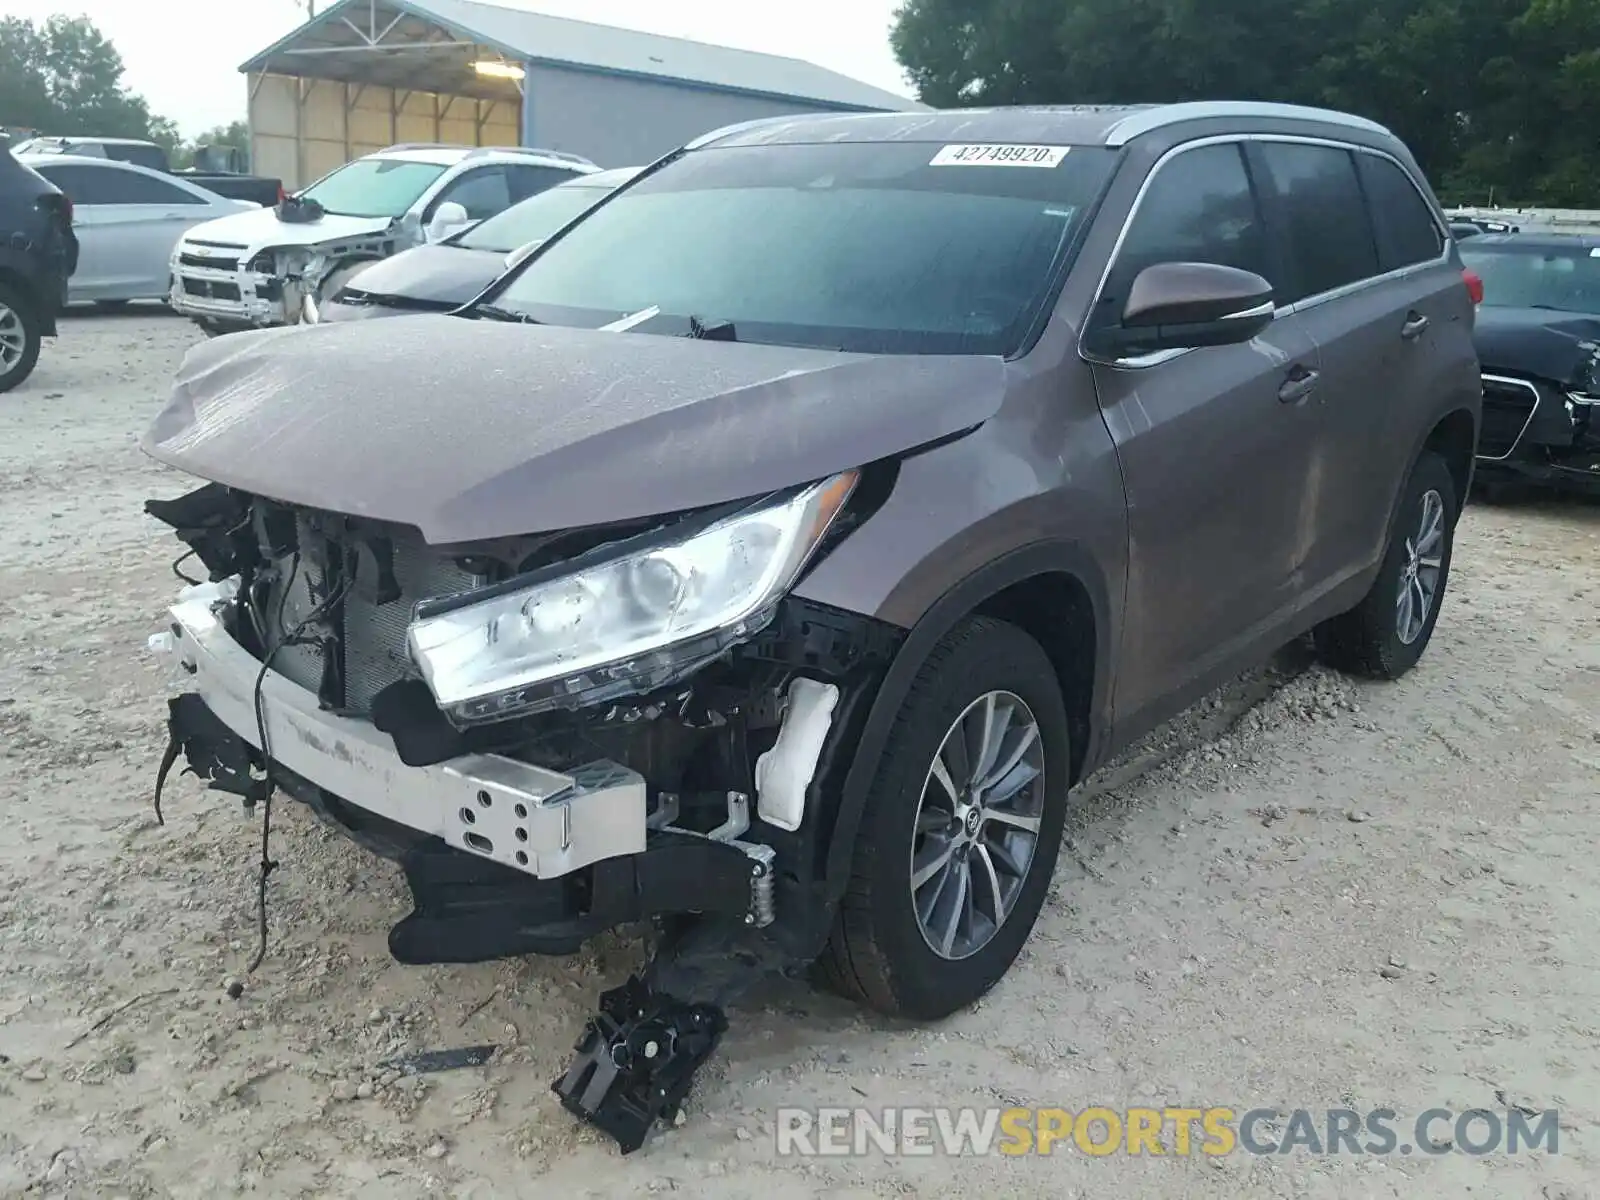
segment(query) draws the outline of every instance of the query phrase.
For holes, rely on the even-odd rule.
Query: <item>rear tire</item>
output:
[[[816,974],[825,985],[884,1014],[936,1021],[967,1006],[988,992],[1011,967],[1037,920],[1053,874],[1065,818],[1071,757],[1067,713],[1053,664],[1038,643],[1014,625],[972,617],[945,636],[922,665],[895,720],[868,796],[854,851],[851,882]],[[964,747],[992,746],[976,763]],[[967,789],[963,782],[994,776],[996,782]],[[914,860],[927,882],[914,884]],[[1028,822],[1037,829],[1028,847]]]
[[[35,368],[42,344],[42,331],[38,312],[32,303],[15,288],[0,283],[0,393],[9,392],[26,380]]]
[[[1360,676],[1396,680],[1417,664],[1428,645],[1445,596],[1459,508],[1453,476],[1442,457],[1425,451],[1414,465],[1391,526],[1389,543],[1381,568],[1366,598],[1356,607],[1319,625],[1313,634],[1320,657],[1332,667]]]

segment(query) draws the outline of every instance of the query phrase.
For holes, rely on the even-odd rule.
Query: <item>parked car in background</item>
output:
[[[261,209],[255,202],[224,198],[180,179],[133,163],[103,158],[24,154],[20,159],[72,199],[75,228],[80,245],[80,259],[68,292],[68,301],[114,304],[141,299],[167,299],[171,286],[170,262],[175,245],[187,229],[222,217]]]
[[[306,300],[320,307],[363,267],[414,246],[441,241],[533,194],[600,169],[587,159],[550,150],[406,144],[345,163],[273,210],[234,216],[193,229],[174,252],[172,305],[211,333],[298,323],[306,316]]]
[[[362,319],[418,311],[445,311],[470,301],[521,256],[534,251],[543,241],[637,175],[642,168],[629,166],[578,176],[527,199],[482,222],[440,242],[412,248],[358,272],[316,312],[318,321]]]
[[[251,201],[262,206],[273,206],[285,196],[282,181],[274,178],[251,175],[240,169],[222,171],[194,168],[172,169],[166,149],[155,142],[138,139],[74,137],[36,137],[13,147],[15,153],[71,155],[127,162],[172,176],[226,198]],[[206,162],[224,162],[235,168],[240,166],[242,157],[233,147],[199,147],[197,157]]]
[[[1462,261],[1483,280],[1483,301],[1477,317],[1475,339],[1483,374],[1483,424],[1478,447],[1478,477],[1491,488],[1509,481],[1526,481],[1600,492],[1600,235],[1527,233],[1483,236],[1461,246]]]
[[[1439,209],[1407,148],[1382,126],[1350,115],[1270,104],[786,116],[723,129],[664,159],[554,236],[460,312],[254,332],[192,349],[143,445],[159,461],[210,483],[149,507],[216,581],[180,595],[157,645],[182,667],[165,760],[254,801],[275,785],[403,863],[414,903],[388,944],[408,964],[569,952],[615,925],[660,917],[666,929],[644,981],[605,999],[558,1091],[565,1106],[632,1145],[678,1102],[740,983],[813,963],[846,996],[902,1018],[937,1020],[984,996],[1021,952],[1049,891],[1074,784],[1116,752],[1281,645],[1309,631],[1330,664],[1392,680],[1420,661],[1444,602],[1460,500],[1470,481],[1481,396],[1469,285]]]
[[[0,394],[19,386],[32,373],[40,353],[42,338],[56,333],[56,316],[67,296],[68,282],[77,266],[79,247],[73,228],[73,203],[61,190],[0,147]]]

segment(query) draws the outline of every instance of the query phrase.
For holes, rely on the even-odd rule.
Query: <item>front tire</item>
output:
[[[1068,718],[1054,667],[1040,645],[1017,627],[987,618],[971,618],[946,635],[922,666],[896,719],[866,801],[849,887],[818,971],[831,988],[888,1015],[935,1021],[969,1005],[989,991],[1010,968],[1035,924],[1051,880],[1064,826],[1071,754]]]
[[[1425,451],[1414,464],[1395,517],[1386,554],[1371,590],[1359,606],[1320,625],[1314,635],[1319,654],[1330,666],[1354,674],[1386,680],[1396,680],[1417,665],[1431,638],[1446,591],[1459,509],[1454,480],[1443,458]]]
[[[42,331],[37,311],[25,297],[13,288],[0,284],[0,394],[14,389],[27,379],[36,365],[42,343]]]

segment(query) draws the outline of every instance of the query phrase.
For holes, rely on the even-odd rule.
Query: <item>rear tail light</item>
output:
[[[1469,269],[1463,269],[1463,278],[1470,297],[1475,306],[1483,304],[1484,296],[1484,284],[1482,278],[1475,272]]]
[[[64,227],[70,229],[74,218],[74,207],[70,196],[62,192],[45,193],[37,198],[37,206],[40,210],[54,213],[59,219]]]
[[[277,203],[281,205],[287,198],[287,193],[282,183],[280,182],[277,189]]]

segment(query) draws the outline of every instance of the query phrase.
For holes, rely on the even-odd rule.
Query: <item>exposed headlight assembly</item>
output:
[[[306,247],[294,247],[279,251],[280,261],[285,275],[291,278],[305,279],[321,273],[326,264],[324,256],[318,249]]]
[[[571,572],[522,584],[509,580],[476,599],[469,595],[421,606],[408,634],[410,651],[440,706],[452,721],[463,725],[594,703],[672,683],[766,626],[849,497],[858,475],[849,471],[771,503],[741,511],[673,542],[652,544]]]

